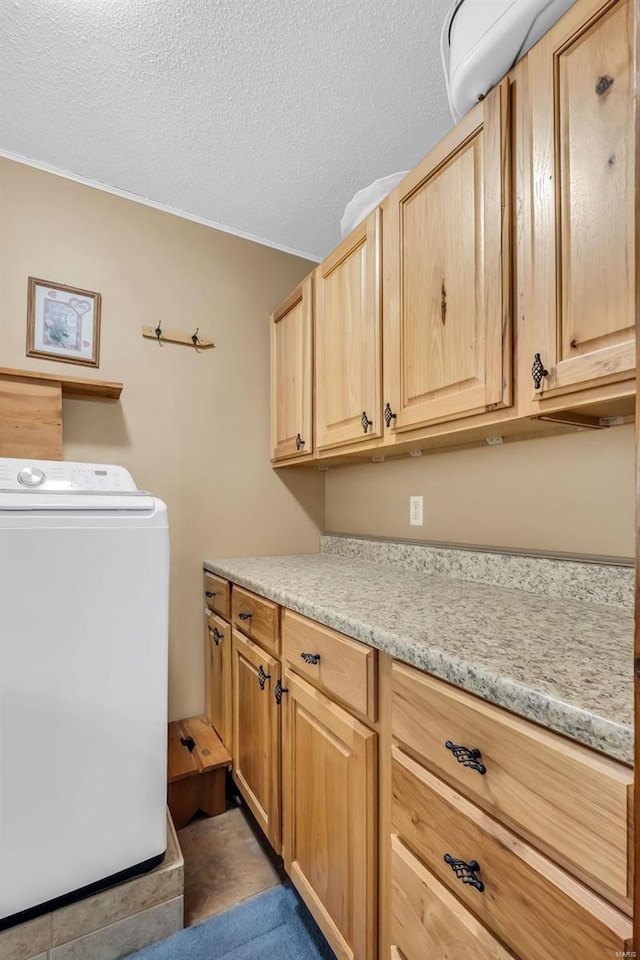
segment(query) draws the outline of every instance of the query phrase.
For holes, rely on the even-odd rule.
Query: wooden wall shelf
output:
[[[63,398],[99,398],[115,400],[119,399],[123,388],[122,383],[52,374],[33,371],[0,367],[0,378],[22,379],[26,378],[49,384],[60,384]]]

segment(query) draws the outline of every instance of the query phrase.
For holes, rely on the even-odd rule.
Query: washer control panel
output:
[[[69,491],[128,492],[138,490],[132,477],[125,468],[115,465],[94,464],[59,461],[26,460],[11,458],[0,458],[0,489],[5,491],[26,490]]]

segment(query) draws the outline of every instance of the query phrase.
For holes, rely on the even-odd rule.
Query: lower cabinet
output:
[[[491,935],[488,931],[433,875],[404,845],[395,835],[391,837],[391,955],[406,960],[491,960],[513,960],[513,955]]]
[[[233,777],[246,802],[273,848],[279,853],[281,848],[280,729],[280,707],[275,698],[276,687],[280,680],[280,662],[234,629],[232,642],[233,760]]]
[[[377,849],[377,734],[304,680],[288,672],[284,679],[283,725],[283,853],[286,870],[318,923],[339,960],[374,960],[376,955]]]
[[[231,739],[234,780],[268,841],[283,858],[287,872],[339,960],[590,960],[630,955],[632,939],[630,875],[634,835],[630,818],[632,775],[630,769],[391,657],[217,578],[207,584],[207,713],[222,740]],[[259,636],[260,644],[221,618],[213,603],[219,592],[235,622]],[[282,665],[278,657],[282,622]]]

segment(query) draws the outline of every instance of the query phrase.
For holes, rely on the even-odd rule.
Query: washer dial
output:
[[[27,467],[20,470],[18,474],[18,481],[23,485],[29,487],[36,487],[41,485],[46,479],[44,472],[40,469],[36,467]]]

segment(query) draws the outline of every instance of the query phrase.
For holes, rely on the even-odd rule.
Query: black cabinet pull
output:
[[[393,413],[389,403],[387,403],[384,410],[384,418],[387,428],[389,428],[391,424],[391,421],[397,419],[397,414]]]
[[[216,595],[215,592],[209,591],[207,591],[206,590],[205,595],[207,598],[211,598],[215,596]]]
[[[543,378],[547,377],[550,373],[546,370],[542,361],[540,353],[535,353],[534,360],[531,370],[535,390],[540,390],[541,388]]]
[[[369,429],[373,422],[373,421],[368,418],[366,411],[363,411],[361,418],[361,424],[364,434],[368,433]]]
[[[266,680],[271,678],[270,674],[265,673],[264,669],[262,665],[260,665],[257,674],[258,681],[261,691],[265,689]]]
[[[216,628],[215,627],[213,631],[213,635],[214,641],[217,647],[223,639],[225,635]]]
[[[240,612],[238,615],[241,620],[244,621],[250,620],[252,618],[252,614],[250,613],[244,612]]]
[[[305,442],[301,437],[300,433],[298,433],[295,440],[296,447],[297,451],[301,451],[300,450],[305,444]]]
[[[320,654],[316,654],[306,653],[302,652],[300,658],[308,664],[313,665],[317,665],[321,658]]]
[[[464,746],[455,744],[449,740],[445,742],[445,747],[452,752],[457,761],[465,766],[470,768],[482,775],[487,773],[485,765],[480,762],[482,756],[481,751],[477,748],[470,749]]]
[[[455,873],[457,878],[461,880],[465,884],[471,885],[480,892],[483,892],[485,888],[483,882],[475,875],[480,869],[478,862],[474,860],[466,862],[462,860],[454,858],[448,853],[442,857]]]
[[[281,705],[282,697],[284,693],[288,692],[288,688],[282,686],[281,678],[278,678],[276,682],[274,690],[274,694],[277,705]]]

